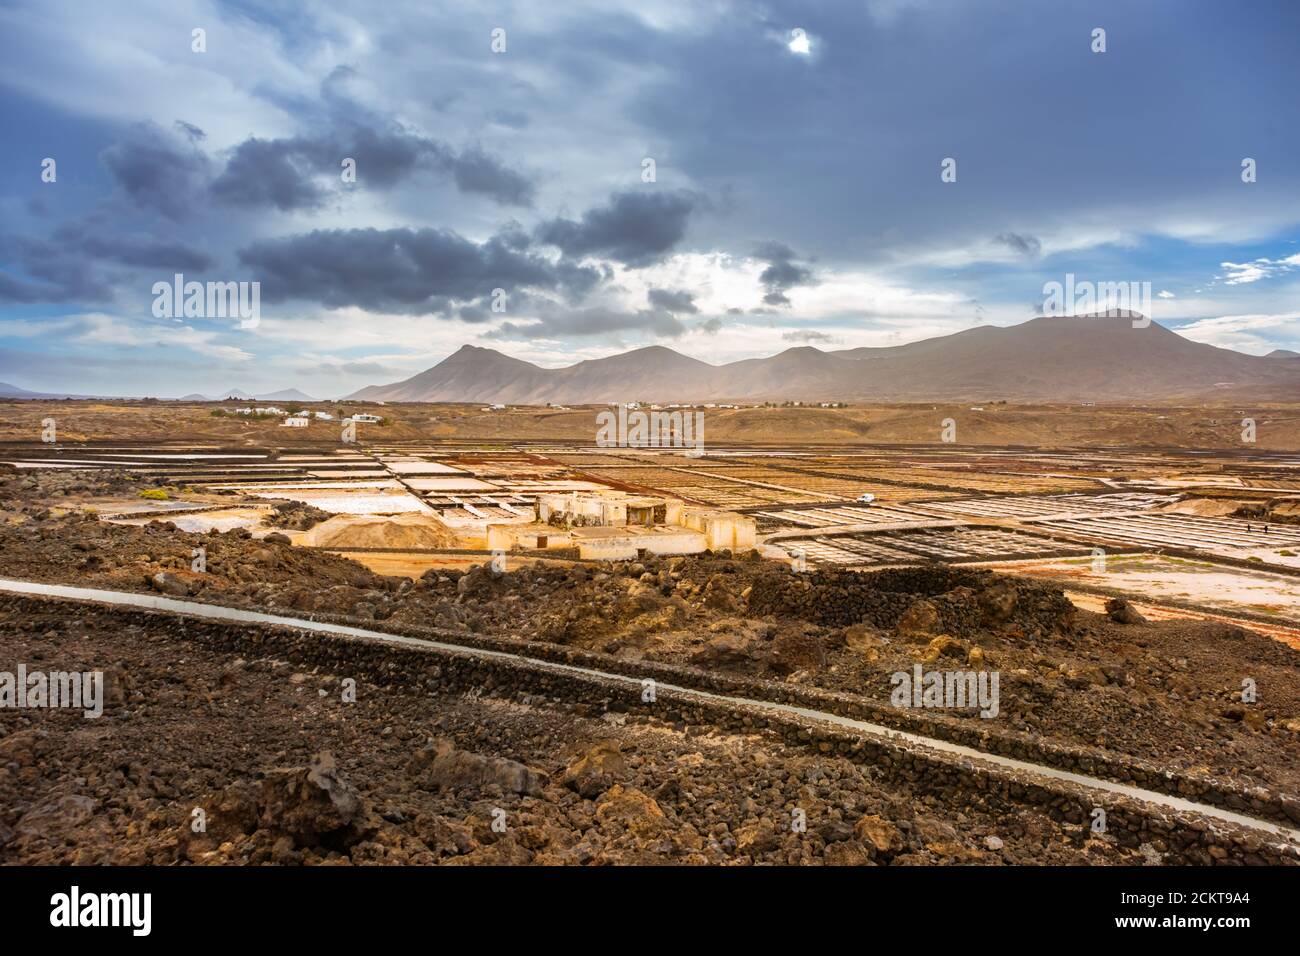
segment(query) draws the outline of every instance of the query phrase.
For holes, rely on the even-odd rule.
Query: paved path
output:
[[[796,706],[713,693],[657,681],[657,687],[681,696],[758,715],[785,714],[852,731],[868,737],[927,748],[978,763],[1058,781],[1066,782],[1174,810],[1185,811],[1270,834],[1300,847],[1300,831],[1224,809],[1125,784],[985,752],[937,738],[899,731],[869,722]],[[398,645],[433,649],[446,654],[511,661],[539,670],[589,677],[623,684],[640,694],[640,678],[528,657],[520,654],[471,647],[353,627],[177,599],[145,593],[111,591],[0,578],[0,592],[158,610],[197,618],[278,626]]]

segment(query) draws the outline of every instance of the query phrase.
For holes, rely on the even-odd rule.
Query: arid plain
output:
[[[231,403],[53,401],[0,404],[0,612],[19,658],[108,674],[107,707],[99,721],[54,711],[4,711],[0,751],[0,860],[33,862],[846,863],[1295,863],[1300,854],[1300,408],[949,405],[705,408],[703,449],[595,446],[597,409],[311,402],[334,417],[297,428],[230,412]],[[899,677],[932,672],[998,676],[992,694],[951,706],[898,693]],[[362,412],[375,416],[346,434],[339,419]],[[190,826],[196,807],[215,823],[202,833]]]

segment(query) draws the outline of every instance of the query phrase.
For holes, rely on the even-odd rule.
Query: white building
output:
[[[678,499],[604,491],[595,493],[575,492],[543,492],[536,497],[534,522],[522,524],[493,524],[488,526],[488,548],[495,550],[543,550],[577,548],[582,559],[632,560],[640,553],[668,555],[699,553],[707,549],[718,550],[725,548],[737,552],[753,550],[756,538],[756,520],[746,515],[687,505]]]
[[[318,420],[329,421],[333,420],[334,416],[331,414],[326,412],[316,411],[313,416]]]
[[[359,423],[377,423],[382,421],[381,417],[366,413],[359,413],[351,416],[351,421]]]
[[[289,416],[281,423],[281,427],[307,427],[309,423],[310,419],[304,416]]]

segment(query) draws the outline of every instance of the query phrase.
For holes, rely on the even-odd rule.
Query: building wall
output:
[[[537,496],[537,515],[539,520],[544,522],[549,521],[552,515],[573,515],[588,519],[594,519],[600,526],[621,527],[627,523],[627,506],[622,500],[589,495],[560,493],[551,493]]]
[[[545,539],[544,546],[546,550],[569,548],[573,545],[572,535],[563,529],[552,527],[541,528],[530,525],[489,525],[487,529],[487,546],[489,550],[514,550],[519,549],[536,550],[543,546],[541,539]]]
[[[701,553],[707,546],[705,535],[685,529],[661,531],[645,534],[609,535],[597,537],[585,537],[580,533],[573,535],[579,550],[579,556],[585,559],[606,560],[633,560],[642,552],[663,556]]]
[[[582,541],[578,542],[579,555],[581,559],[592,560],[603,560],[614,561],[635,559],[639,554],[633,538],[607,538]]]
[[[554,492],[538,495],[536,509],[538,522],[545,524],[559,517],[573,517],[574,539],[584,555],[609,560],[625,560],[641,551],[657,554],[691,554],[706,550],[729,549],[738,552],[753,550],[756,539],[756,522],[747,516],[715,509],[685,506],[677,499],[636,496],[623,498],[594,494]],[[629,534],[585,537],[581,533],[582,527],[628,528]],[[636,534],[633,528],[652,527],[656,530],[654,534]]]
[[[756,540],[756,522],[750,517],[736,513],[706,509],[683,508],[681,521],[683,525],[703,533],[711,550],[729,549],[736,552],[753,550]]]

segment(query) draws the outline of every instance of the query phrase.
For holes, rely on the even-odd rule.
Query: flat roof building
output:
[[[675,555],[699,553],[708,550],[750,551],[755,545],[756,525],[753,518],[737,513],[684,504],[680,499],[635,494],[611,489],[606,491],[543,492],[536,497],[534,523],[491,524],[486,531],[490,550],[547,550],[576,547],[582,559],[627,560],[642,554]]]

